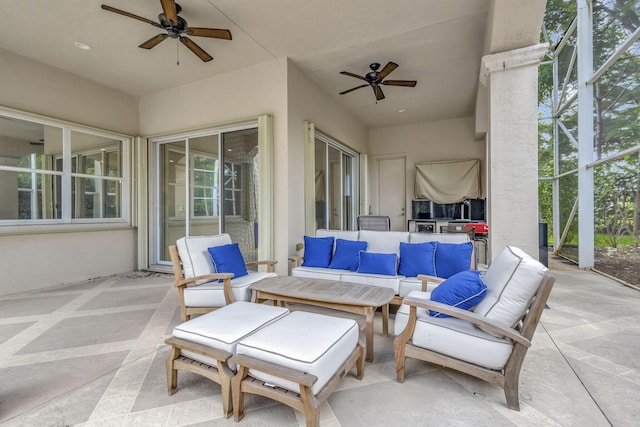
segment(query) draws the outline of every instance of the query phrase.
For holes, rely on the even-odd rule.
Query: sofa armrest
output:
[[[295,268],[301,266],[303,261],[303,257],[299,256],[292,256],[287,259],[291,262],[291,268]]]
[[[438,277],[429,275],[420,274],[416,278],[422,282],[422,292],[427,292],[427,286],[428,282],[439,284],[441,283],[446,279]]]
[[[175,286],[179,288],[181,299],[186,286],[191,283],[195,285],[195,282],[201,280],[206,280],[211,281],[216,279],[223,280],[223,287],[225,299],[227,305],[235,302],[235,297],[232,291],[231,282],[231,278],[235,275],[232,273],[217,273],[213,274],[209,274],[181,280],[176,282]]]
[[[230,280],[234,275],[233,273],[213,273],[215,274],[210,274],[192,277],[193,278],[186,278],[180,281],[176,281],[175,286],[180,288],[181,287],[185,287],[191,284],[195,285],[195,282],[203,280],[212,281],[218,279],[226,280]]]
[[[258,267],[261,265],[266,265],[267,267],[267,272],[274,272],[274,267],[276,263],[277,265],[277,261],[273,260],[264,260],[260,261],[254,261],[245,263],[246,267]]]

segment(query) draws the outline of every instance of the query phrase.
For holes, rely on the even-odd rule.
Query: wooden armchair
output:
[[[216,236],[190,236],[179,239],[176,244],[169,246],[169,251],[175,278],[175,284],[179,293],[182,321],[190,320],[191,315],[207,313],[236,301],[249,301],[251,297],[250,285],[255,282],[267,277],[275,276],[274,267],[277,261],[257,261],[244,263],[248,269],[257,269],[261,266],[266,266],[266,271],[249,271],[246,276],[234,278],[234,274],[229,272],[217,272],[207,249],[211,247],[226,245],[232,243],[229,235],[224,233]]]
[[[504,389],[508,408],[519,411],[518,382],[523,361],[555,280],[544,266],[517,248],[507,247],[496,258],[482,279],[487,286],[487,296],[471,311],[465,310],[431,301],[429,292],[412,291],[404,300],[404,304],[396,315],[396,337],[394,344],[397,380],[403,383],[405,376],[405,357],[411,357],[460,371],[496,385]],[[452,317],[438,318],[430,316],[429,309]]]

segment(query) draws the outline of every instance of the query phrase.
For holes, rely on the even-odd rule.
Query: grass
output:
[[[611,247],[609,237],[606,233],[596,233],[594,236],[594,246],[599,247]],[[620,237],[618,241],[618,247],[629,246],[635,246],[640,244],[639,240],[633,236],[629,236],[625,235]],[[578,245],[578,237],[574,235],[567,238],[564,245]],[[549,236],[548,244],[553,245],[553,236]]]

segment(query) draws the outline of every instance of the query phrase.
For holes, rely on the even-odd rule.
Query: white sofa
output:
[[[318,229],[315,237],[334,237],[334,239],[342,239],[368,242],[366,252],[385,253],[394,253],[400,258],[400,243],[421,243],[435,241],[442,243],[449,243],[458,244],[470,241],[469,236],[463,233],[423,233],[388,231],[374,231],[370,230],[350,231]],[[415,277],[407,277],[400,275],[395,276],[375,274],[365,274],[355,271],[317,267],[306,267],[302,265],[302,257],[290,257],[292,264],[291,276],[340,281],[386,287],[393,289],[396,296],[390,304],[399,305],[404,297],[413,290],[422,290],[422,281]],[[435,280],[428,282],[426,291],[432,291],[440,282]],[[472,252],[470,268],[475,268],[475,258]]]

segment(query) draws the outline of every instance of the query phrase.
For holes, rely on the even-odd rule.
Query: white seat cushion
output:
[[[489,268],[482,278],[483,282],[487,285],[487,295],[474,309],[475,313],[513,328],[521,318],[536,292],[547,270],[545,266],[516,247],[508,246],[494,259]]]
[[[341,274],[351,272],[348,270],[337,269],[333,269],[318,267],[306,267],[302,266],[291,269],[291,276],[296,277],[313,278],[317,279],[332,280],[339,281]]]
[[[221,307],[226,305],[223,283],[216,281],[194,286],[184,288],[184,294],[185,306],[190,307]],[[248,275],[231,280],[232,291],[236,301],[249,301],[251,298],[251,292],[250,285],[265,278],[276,276],[276,273],[270,272],[249,272]]]
[[[227,233],[210,236],[189,236],[181,238],[176,241],[176,247],[183,265],[183,269],[185,278],[190,278],[203,275],[215,273],[216,271],[209,253],[207,249],[211,247],[224,245],[232,243],[231,238]],[[197,284],[208,282],[206,281],[198,281]]]
[[[412,338],[413,344],[419,347],[427,349],[494,370],[499,370],[504,367],[512,351],[512,342],[505,338],[498,338],[476,327],[470,322],[452,317],[444,318],[430,317],[426,309],[418,308],[416,326]],[[394,331],[397,335],[401,333],[408,321],[409,305],[402,305],[396,314]],[[429,299],[430,293],[416,292],[410,292],[411,296]]]
[[[359,330],[355,320],[342,318],[307,312],[296,311],[246,337],[238,343],[237,354],[243,354],[308,373],[317,376],[318,380],[312,387],[312,394],[317,395],[354,350],[358,342]],[[299,385],[284,379],[253,370],[249,370],[250,375],[261,380],[298,393]]]
[[[355,283],[381,287],[386,287],[392,289],[397,296],[398,293],[400,280],[404,278],[404,276],[392,276],[377,274],[359,273],[347,271],[340,275],[340,281],[345,282]]]
[[[220,309],[200,316],[174,327],[173,332],[174,337],[222,350],[235,354],[238,341],[255,331],[288,314],[289,310],[283,307],[276,307],[269,305],[244,302],[236,302]],[[215,367],[216,363],[214,359],[187,351],[182,351],[186,356]]]

